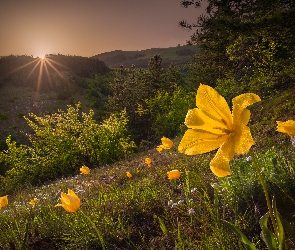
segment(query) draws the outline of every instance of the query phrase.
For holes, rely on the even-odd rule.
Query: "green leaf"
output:
[[[165,235],[167,236],[168,235],[168,231],[162,219],[156,215],[153,216],[154,219],[158,219],[160,226],[160,228]]]
[[[262,216],[259,222],[262,230],[261,235],[262,238],[269,249],[270,250],[275,250],[277,249],[277,245],[276,241],[275,236],[268,228],[267,223],[270,215],[268,211],[264,216]]]
[[[242,242],[243,243],[250,248],[247,249],[256,250],[257,250],[254,244],[248,240],[246,236],[234,225],[227,221],[223,220],[222,220],[226,225],[234,231]]]
[[[279,250],[284,250],[285,248],[285,235],[284,228],[282,222],[281,217],[278,211],[277,211],[275,198],[273,198],[272,205],[274,213],[274,214],[276,221],[278,234],[277,237],[279,245]]]

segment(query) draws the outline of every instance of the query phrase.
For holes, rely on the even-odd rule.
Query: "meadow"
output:
[[[295,161],[294,146],[294,138],[276,131],[276,122],[271,120],[274,137],[272,143],[264,137],[258,142],[259,135],[255,134],[262,130],[263,124],[251,124],[254,138],[257,142],[246,154],[236,155],[230,162],[231,175],[224,177],[217,177],[210,169],[210,163],[217,151],[200,154],[189,155],[180,153],[179,146],[184,136],[176,136],[168,146],[163,138],[153,148],[133,154],[130,153],[133,145],[125,133],[126,120],[123,113],[96,125],[91,113],[82,115],[82,122],[77,119],[79,115],[78,106],[68,108],[68,112],[61,112],[50,116],[38,117],[31,114],[28,122],[39,138],[30,137],[33,147],[21,148],[8,141],[9,149],[6,154],[14,168],[2,183],[1,191],[10,190],[7,201],[2,197],[1,204],[0,245],[2,249],[216,249],[291,249],[295,249],[294,232],[294,165]],[[56,166],[60,166],[60,171],[69,171],[69,166],[74,175],[42,183],[20,186],[27,174],[31,176],[42,167],[47,175],[56,171]],[[47,155],[50,150],[57,153],[69,149],[67,157],[53,159],[54,154]],[[116,155],[122,160],[115,162],[107,161]],[[69,135],[78,135],[74,141]],[[252,109],[251,117],[257,114]],[[104,146],[108,149],[100,154]],[[93,146],[94,137],[97,143]]]

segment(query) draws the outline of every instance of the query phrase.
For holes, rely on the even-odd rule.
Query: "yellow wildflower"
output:
[[[132,177],[132,174],[130,172],[126,172],[127,177],[130,178]]]
[[[151,167],[152,158],[151,160],[151,158],[145,158],[145,163],[149,166],[147,167]]]
[[[179,170],[173,170],[168,172],[167,171],[168,179],[171,180],[180,178],[180,174],[181,174]]]
[[[32,205],[33,208],[38,202],[38,200],[39,199],[35,198],[33,199],[28,203]]]
[[[285,122],[277,121],[277,131],[280,132],[288,134],[290,136],[295,136],[295,121],[293,120],[289,120]]]
[[[7,206],[8,204],[8,196],[6,195],[7,196],[0,197],[0,207],[4,207],[3,208]]]
[[[80,168],[80,172],[83,174],[89,174],[90,173],[90,169],[86,166],[84,165]]]
[[[168,138],[163,136],[161,139],[162,144],[157,147],[156,149],[159,153],[162,152],[163,149],[168,149],[172,148],[174,144],[173,141]]]
[[[80,201],[79,197],[75,194],[73,190],[68,189],[68,194],[61,192],[61,196],[60,201],[61,199],[62,204],[58,204],[54,206],[56,207],[61,206],[68,212],[75,212],[79,209],[81,204]]]
[[[162,152],[163,148],[162,146],[161,148],[161,144],[159,147],[158,145],[156,149],[160,154]]]
[[[238,96],[233,99],[233,107],[232,114],[228,105],[223,97],[215,90],[209,86],[201,84],[197,91],[196,102],[197,107],[188,111],[185,121],[186,126],[189,128],[184,135],[179,145],[178,150],[183,153],[190,155],[201,154],[212,151],[219,148],[216,155],[210,163],[210,168],[215,175],[221,177],[231,174],[230,169],[229,162],[234,156],[234,154],[246,154],[255,143],[250,132],[250,128],[246,126],[250,118],[250,111],[246,107],[261,100],[258,95],[251,93],[246,93]]]
[[[163,136],[161,139],[162,145],[160,146],[164,149],[168,149],[172,148],[174,144],[173,145],[173,141],[168,138],[167,138]]]

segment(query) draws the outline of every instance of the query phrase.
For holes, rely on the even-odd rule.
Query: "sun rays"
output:
[[[4,77],[12,75],[19,71],[20,73],[22,69],[25,73],[25,68],[28,72],[25,78],[25,82],[30,80],[35,81],[34,76],[36,80],[35,91],[35,99],[38,100],[42,87],[47,89],[51,89],[59,83],[59,79],[69,87],[69,86],[73,85],[70,82],[61,71],[61,69],[70,70],[68,67],[56,61],[57,57],[55,60],[56,55],[40,55],[40,56],[27,63],[24,64],[8,72]],[[49,86],[44,86],[44,84],[49,84]],[[55,74],[55,79],[53,78]],[[46,80],[47,77],[47,82]]]

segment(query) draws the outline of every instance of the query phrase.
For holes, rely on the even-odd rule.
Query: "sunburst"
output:
[[[56,72],[57,76],[69,85],[67,86],[72,85],[68,79],[54,66],[54,64],[69,70],[66,66],[60,63],[53,60],[54,55],[39,55],[37,58],[30,62],[16,68],[7,73],[4,77],[6,77],[14,73],[31,65],[31,66],[34,65],[30,72],[29,73],[26,78],[26,82],[34,72],[38,71],[38,77],[35,96],[35,100],[39,98],[40,91],[42,83],[42,77],[44,73],[44,71],[48,79],[51,88],[52,86],[52,81],[50,76],[49,69],[50,68],[55,72]]]

